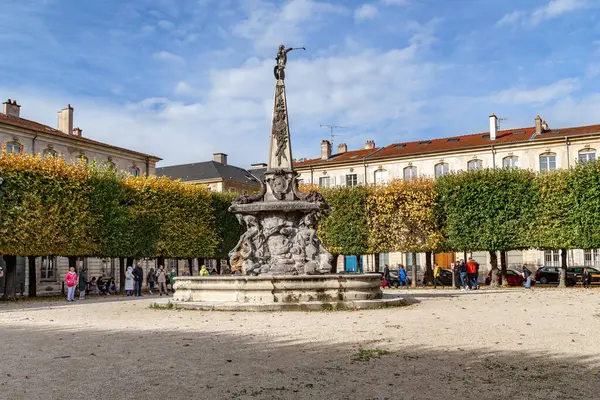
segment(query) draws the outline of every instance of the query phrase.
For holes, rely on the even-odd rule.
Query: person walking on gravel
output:
[[[167,277],[166,272],[163,265],[160,265],[158,270],[156,274],[156,277],[158,284],[160,296],[164,295],[162,294],[168,295],[167,287],[166,283],[167,281]]]
[[[438,287],[436,286],[439,284],[443,287],[445,287],[445,285],[441,282],[440,277],[441,271],[441,267],[437,264],[435,264],[435,267],[433,272],[434,276],[434,289]]]
[[[466,268],[466,265],[463,259],[461,259],[458,266],[459,276],[460,274],[460,279],[462,287],[462,290],[466,290],[468,286],[468,276]]]
[[[65,283],[66,281],[68,295],[67,300],[68,302],[75,301],[75,288],[78,281],[77,273],[75,271],[75,267],[71,266],[65,277]]]
[[[153,267],[152,267],[148,273],[147,276],[147,282],[149,289],[149,293],[152,294],[155,286],[155,271]]]
[[[140,297],[142,296],[141,292],[142,292],[143,277],[144,275],[142,267],[140,262],[139,261],[133,271],[134,279],[135,283],[134,290],[134,296],[136,297]]]
[[[385,264],[383,275],[383,282],[385,282],[385,287],[390,288],[391,288],[390,275],[389,265]]]
[[[478,286],[478,264],[471,258],[469,258],[467,263],[466,266],[467,273],[469,280],[471,289],[473,290],[477,290]]]
[[[399,287],[401,290],[405,284],[407,289],[409,288],[409,287],[407,279],[407,274],[405,269],[403,265],[399,265],[399,269],[398,273],[399,279]]]
[[[523,277],[526,279],[525,288],[530,289],[531,287],[531,271],[525,266],[523,266]]]
[[[85,299],[86,290],[87,282],[87,268],[84,263],[84,265],[80,268],[79,279],[79,290],[80,294],[79,295],[79,299],[81,300]]]

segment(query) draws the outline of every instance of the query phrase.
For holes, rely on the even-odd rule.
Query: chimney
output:
[[[82,129],[78,127],[73,129],[73,136],[77,136],[81,137],[82,135]]]
[[[493,113],[489,116],[490,132],[490,140],[495,140],[497,139],[498,129],[497,116]]]
[[[224,165],[227,165],[227,154],[223,153],[214,153],[214,161],[220,163]]]
[[[535,119],[535,131],[536,135],[539,134],[541,134],[543,131],[542,124],[542,120],[540,116],[541,115],[537,115]]]
[[[372,140],[368,140],[365,145],[364,148],[365,149],[374,149],[375,147],[375,142]]]
[[[338,145],[338,153],[342,154],[347,152],[347,145],[346,143],[342,143]]]
[[[321,147],[321,159],[323,160],[327,160],[331,157],[332,149],[331,143],[327,140],[322,140]]]
[[[2,113],[8,116],[16,117],[20,117],[20,108],[21,106],[17,104],[16,100],[7,99],[9,100],[5,102],[4,101],[2,109]]]
[[[66,108],[58,112],[58,130],[59,130],[66,134],[71,135],[73,134],[73,109],[69,104]]]

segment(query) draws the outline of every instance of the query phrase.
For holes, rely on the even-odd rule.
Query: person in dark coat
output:
[[[383,280],[388,288],[391,288],[390,273],[389,267],[386,263],[385,265],[383,275]]]
[[[80,295],[79,293],[79,299],[81,300],[85,299],[86,290],[87,284],[87,267],[85,264],[80,268],[79,277],[79,281],[78,283]]]
[[[134,296],[137,297],[141,297],[142,286],[143,282],[144,273],[140,263],[139,261],[133,271],[134,279]]]

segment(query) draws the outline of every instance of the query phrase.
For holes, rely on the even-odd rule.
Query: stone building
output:
[[[8,100],[2,104],[2,113],[0,113],[0,140],[3,151],[36,154],[40,154],[44,157],[60,155],[72,162],[94,162],[110,164],[119,170],[125,171],[133,175],[150,175],[155,173],[156,165],[160,158],[147,154],[103,143],[84,136],[82,128],[74,127],[74,109],[69,105],[58,113],[58,119],[56,128],[23,118],[21,114],[21,107],[16,100]],[[61,290],[64,275],[68,269],[68,259],[64,257],[46,256],[36,258],[38,294],[55,293]],[[118,260],[108,259],[82,258],[77,261],[79,265],[87,264],[89,277],[103,274],[118,278]],[[17,283],[16,293],[27,292],[28,280],[28,259],[21,257],[17,257]],[[0,277],[0,289],[5,284]]]
[[[597,151],[600,147],[600,125],[573,127],[553,129],[538,115],[533,126],[518,129],[498,130],[498,119],[493,113],[489,118],[490,130],[486,132],[435,139],[424,139],[419,141],[394,143],[378,148],[373,141],[367,141],[364,147],[358,150],[348,151],[346,144],[339,144],[335,154],[329,141],[323,140],[321,144],[321,154],[319,158],[299,161],[294,165],[304,183],[316,184],[323,187],[383,184],[393,179],[412,179],[417,176],[438,177],[452,171],[502,167],[512,167],[543,171],[570,167],[577,163],[596,159]],[[543,265],[550,266],[560,266],[560,251],[548,251],[528,250],[524,251],[512,251],[507,254],[509,268],[520,268],[524,263],[535,267]],[[568,250],[568,265],[600,265],[600,252],[596,250]],[[379,253],[379,264],[402,264],[410,266],[412,257],[403,253]],[[435,255],[435,262],[445,267],[462,254],[447,253]],[[488,253],[483,252],[472,254],[484,268],[489,268]],[[374,256],[363,256],[363,264],[367,271],[375,268]],[[345,269],[356,270],[356,258],[345,256]],[[417,265],[425,265],[425,254],[417,254]],[[344,268],[344,258],[340,257],[339,270]]]

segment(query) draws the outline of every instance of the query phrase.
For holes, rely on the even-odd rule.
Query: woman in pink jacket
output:
[[[67,298],[68,302],[75,301],[75,288],[78,280],[77,275],[77,274],[74,267],[70,267],[68,272],[65,277],[65,281],[67,286],[68,293],[68,297]]]

